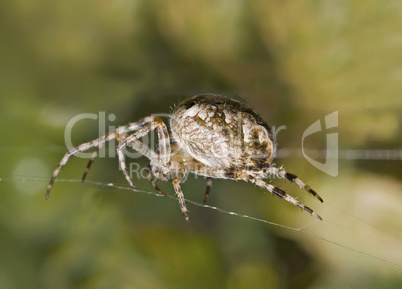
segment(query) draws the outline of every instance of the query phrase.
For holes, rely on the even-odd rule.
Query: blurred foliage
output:
[[[399,268],[308,235],[190,205],[191,223],[186,225],[174,200],[88,184],[56,182],[51,200],[43,201],[48,178],[65,151],[64,130],[69,120],[80,113],[113,113],[117,118],[106,125],[117,126],[153,113],[166,113],[183,97],[201,92],[211,92],[242,96],[273,126],[287,125],[278,138],[280,148],[300,148],[303,131],[315,121],[336,110],[339,114],[340,149],[402,149],[402,101],[402,34],[402,4],[398,1],[273,1],[183,0],[49,1],[0,1],[0,136],[0,151],[2,158],[0,169],[0,288],[344,288],[396,288],[402,285]],[[400,161],[340,160],[338,177],[333,178],[314,168],[305,159],[293,157],[276,160],[316,188],[326,201],[323,206],[304,195],[300,198],[324,217],[324,222],[310,226],[308,232],[333,242],[367,252],[401,266],[402,254],[400,245],[393,245],[396,237],[400,242],[402,190]],[[311,217],[247,183],[215,180],[209,204],[298,228],[311,223]],[[115,159],[104,158],[95,161],[88,178],[104,182],[125,183]],[[74,126],[72,140],[76,144],[98,137],[98,121],[85,120]],[[191,177],[182,187],[187,198],[201,202],[205,188],[205,180]],[[78,158],[70,161],[59,178],[79,179],[86,163]],[[310,149],[325,148],[325,137],[310,137],[305,143]],[[140,179],[135,181],[137,188],[152,191],[147,180]],[[173,195],[170,183],[161,183],[162,190]],[[293,195],[299,194],[297,186],[283,185]],[[24,181],[20,177],[41,177],[47,181]],[[274,184],[282,185],[283,181],[273,180]]]

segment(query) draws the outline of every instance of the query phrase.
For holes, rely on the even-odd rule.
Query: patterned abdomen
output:
[[[233,169],[237,168],[248,169],[269,167],[275,154],[276,147],[271,130],[261,117],[250,108],[245,105],[231,99],[215,95],[199,95],[187,99],[178,105],[171,115],[171,128],[173,137],[177,142],[179,146],[197,160],[209,167],[224,169]]]

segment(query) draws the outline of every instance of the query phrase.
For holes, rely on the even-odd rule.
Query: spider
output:
[[[184,218],[188,222],[189,216],[184,196],[180,184],[189,173],[207,177],[207,186],[204,198],[204,204],[209,196],[213,178],[241,180],[254,184],[306,211],[320,220],[320,216],[311,209],[289,195],[283,190],[264,181],[267,177],[272,176],[283,178],[295,183],[322,202],[322,198],[318,194],[295,175],[287,172],[282,168],[276,168],[273,164],[277,146],[273,132],[266,122],[255,112],[245,104],[224,96],[215,94],[203,94],[190,97],[178,104],[171,114],[170,118],[171,136],[166,125],[161,118],[154,116],[148,116],[136,122],[119,127],[114,131],[89,142],[84,143],[67,152],[53,173],[47,188],[46,199],[49,197],[53,184],[61,169],[72,156],[92,148],[96,149],[92,155],[82,177],[83,181],[100,148],[107,142],[115,139],[119,142],[116,148],[121,169],[129,184],[134,185],[127,171],[124,150],[128,146],[139,152],[150,160],[150,173],[148,177],[159,194],[165,195],[157,186],[152,178],[152,174],[157,179],[172,182]],[[158,153],[143,143],[138,139],[156,129],[158,137]]]

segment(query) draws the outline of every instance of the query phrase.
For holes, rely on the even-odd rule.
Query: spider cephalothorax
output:
[[[126,168],[124,149],[128,146],[138,151],[150,160],[151,173],[157,178],[164,181],[171,180],[180,204],[181,210],[186,220],[190,220],[180,183],[189,172],[207,177],[207,189],[204,199],[205,203],[209,194],[212,178],[240,180],[252,183],[263,188],[310,213],[321,220],[319,215],[278,188],[264,181],[268,176],[277,176],[294,182],[314,196],[322,202],[319,195],[296,176],[287,172],[282,168],[276,168],[272,164],[276,151],[276,144],[274,135],[271,129],[263,119],[248,106],[225,96],[210,94],[192,96],[178,104],[171,114],[170,121],[171,133],[170,137],[166,125],[159,117],[149,116],[137,122],[119,127],[114,131],[90,142],[82,144],[66,153],[53,174],[48,186],[46,197],[47,199],[54,181],[60,170],[67,162],[70,157],[78,153],[92,148],[96,148],[84,174],[84,179],[92,161],[97,155],[99,148],[103,146],[105,142],[115,139],[120,143],[116,146],[121,168],[129,184],[134,186]],[[155,129],[157,130],[159,143],[158,154],[138,139]],[[164,195],[153,181],[153,186],[160,193]]]

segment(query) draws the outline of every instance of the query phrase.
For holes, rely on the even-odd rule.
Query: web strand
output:
[[[345,160],[377,160],[398,161],[402,160],[402,149],[338,149],[338,159]],[[276,158],[280,159],[285,158],[304,158],[304,156],[301,148],[283,148],[277,150]],[[21,147],[0,147],[0,153],[29,153],[33,151],[37,152],[38,151],[30,147],[19,146]],[[306,149],[305,153],[314,158],[321,159],[331,158],[331,154],[327,156],[327,150],[313,149]],[[66,151],[64,146],[51,146],[45,147],[46,151],[50,152],[61,153]]]
[[[307,231],[305,229],[314,225],[323,223],[317,220],[316,220],[301,227],[297,228],[255,217],[245,214],[239,213],[214,206],[208,205],[191,200],[185,199],[187,203],[195,206],[217,211],[221,213],[263,223],[288,230],[294,231],[344,249],[355,252],[380,262],[396,268],[402,271],[402,264],[388,260],[383,258],[335,241],[329,239]],[[106,183],[88,180],[86,183],[96,186],[113,188],[119,190],[130,191],[159,197],[163,196],[155,192],[148,191],[146,190],[142,190],[127,186],[111,183]],[[0,178],[0,182],[9,181],[32,182],[47,182],[48,180],[44,178],[34,177],[17,177],[4,178]],[[392,244],[376,239],[362,233],[354,231],[348,228],[324,219],[323,222],[325,222],[351,232],[382,243],[400,250],[401,248]],[[400,238],[381,229],[361,219],[350,214],[346,214],[357,219],[362,222],[367,224],[380,231],[400,240]],[[71,183],[81,183],[81,179],[57,179],[56,182]],[[172,195],[166,195],[167,198],[176,200],[176,197]]]

